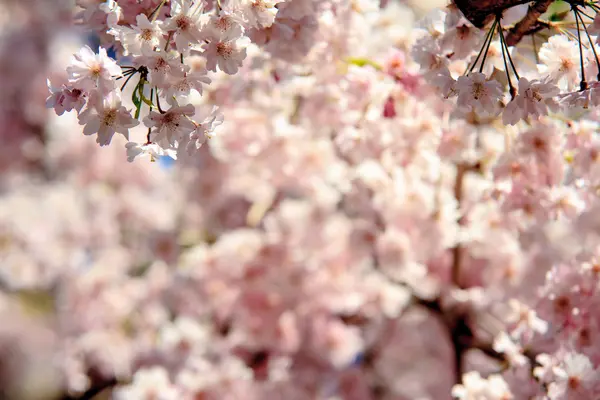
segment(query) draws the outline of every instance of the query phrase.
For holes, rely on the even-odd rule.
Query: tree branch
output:
[[[531,2],[531,0],[454,0],[454,3],[467,19],[475,26],[482,29],[486,24],[498,14],[509,8],[518,5],[526,4]]]
[[[97,382],[90,387],[87,391],[81,394],[75,395],[70,395],[65,393],[59,400],[92,400],[103,391],[116,386],[118,382],[115,378],[111,378],[100,382]]]
[[[508,46],[513,46],[519,43],[522,38],[526,35],[531,34],[548,27],[547,23],[539,20],[540,16],[545,13],[554,0],[453,0],[455,5],[472,24],[481,29],[497,15],[501,15],[506,10],[515,6],[530,3],[527,13],[524,18],[509,30],[506,40]]]
[[[526,16],[513,27],[510,29],[506,39],[507,46],[515,46],[523,37],[523,36],[535,30],[536,26],[540,26],[540,29],[548,25],[543,22],[538,20],[541,15],[544,14],[550,5],[555,0],[542,0],[534,3],[529,6]]]

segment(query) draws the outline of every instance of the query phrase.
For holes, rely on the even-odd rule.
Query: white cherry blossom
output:
[[[79,123],[85,126],[82,132],[86,135],[90,135],[97,134],[97,142],[102,146],[109,145],[115,132],[120,133],[128,140],[129,134],[129,129],[138,125],[139,121],[131,116],[131,114],[121,103],[120,97],[117,93],[111,92],[104,98],[91,99],[86,109],[79,114]]]

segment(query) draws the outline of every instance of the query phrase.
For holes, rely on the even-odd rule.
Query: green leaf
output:
[[[364,58],[348,58],[346,60],[348,64],[353,65],[360,66],[358,67],[370,66],[378,70],[383,70],[382,66],[371,60]]]
[[[551,22],[562,21],[569,13],[571,8],[568,2],[562,1],[556,1],[551,4],[546,12],[547,18]]]
[[[132,101],[135,106],[138,107],[140,106],[141,101],[138,94],[139,82],[138,84],[134,90],[132,96]]]
[[[148,106],[152,107],[154,106],[151,100],[146,97],[145,96],[142,92],[141,95],[141,97],[142,101],[148,105]]]
[[[140,82],[139,80],[138,84],[134,90],[132,97],[133,102],[136,107],[135,118],[138,119],[140,115],[141,111],[142,102],[143,94],[143,90],[145,83],[144,79],[140,77]]]

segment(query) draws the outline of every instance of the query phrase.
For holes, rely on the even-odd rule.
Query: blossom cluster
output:
[[[63,77],[57,82],[47,82],[52,95],[48,98],[47,106],[54,109],[58,115],[75,109],[85,135],[95,135],[100,146],[109,145],[115,133],[120,133],[128,140],[130,129],[142,123],[148,130],[145,141],[126,143],[127,154],[130,161],[142,153],[154,158],[165,155],[175,158],[195,154],[223,119],[216,109],[197,110],[190,102],[190,97],[202,95],[204,86],[210,84],[209,71],[236,75],[247,55],[247,48],[251,40],[264,47],[276,57],[291,59],[300,56],[310,49],[316,4],[315,0],[243,0],[219,1],[191,0],[108,1],[102,2],[81,0],[77,2],[81,9],[76,18],[79,23],[101,37],[101,45],[97,54],[87,45],[75,54]],[[130,83],[131,102],[126,102],[121,94]],[[114,50],[116,59],[107,56],[107,48]]]
[[[508,47],[521,78],[510,103],[500,104],[504,46],[493,41],[495,33],[523,17],[506,12],[487,36],[486,62],[478,65],[481,71],[459,76],[485,36],[454,7],[437,11],[414,28],[415,12],[400,2],[368,0],[287,0],[255,11],[256,2],[119,1],[80,1],[79,18],[97,33],[103,46],[97,53],[84,47],[66,67],[64,86],[53,86],[49,103],[61,117],[51,115],[36,171],[20,168],[0,178],[0,315],[7,323],[0,328],[0,367],[0,386],[10,399],[90,398],[97,393],[119,400],[256,399],[337,400],[341,399],[582,400],[600,398],[600,352],[596,343],[600,334],[600,113],[591,107],[573,119],[554,111],[569,80],[540,80],[525,73],[527,51]],[[235,46],[251,39],[233,74],[210,50],[218,26],[235,32]],[[129,157],[175,155],[179,161],[168,169],[160,163],[127,163],[121,143]],[[557,34],[540,43],[539,60],[558,55],[550,46],[566,39]],[[138,78],[128,106],[117,81]],[[102,149],[77,132],[79,123],[102,143],[118,143]],[[501,109],[506,122],[537,115],[529,123],[504,124],[498,117]],[[179,92],[178,80],[188,79],[190,95]],[[147,139],[139,143],[127,137],[138,134]],[[34,99],[42,105],[47,94],[41,92]],[[443,98],[455,95],[456,105]]]
[[[481,119],[501,117],[504,124],[514,125],[523,120],[534,120],[547,115],[564,115],[573,118],[600,104],[599,92],[600,64],[598,38],[600,23],[599,7],[593,2],[569,1],[539,2],[549,9],[536,22],[529,35],[524,37],[517,36],[519,24],[524,24],[534,12],[536,6],[524,4],[505,9],[493,18],[483,30],[473,25],[455,4],[444,10],[438,9],[424,20],[421,27],[422,35],[415,45],[412,55],[445,98],[455,98],[457,111]]]

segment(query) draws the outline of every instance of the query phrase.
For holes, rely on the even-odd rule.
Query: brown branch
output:
[[[118,385],[118,382],[115,378],[111,378],[106,380],[94,383],[86,392],[76,395],[72,395],[65,393],[59,400],[92,400],[97,396],[104,391],[114,387]]]
[[[452,250],[453,260],[451,270],[451,277],[453,284],[460,288],[462,287],[460,281],[460,273],[463,256],[463,249],[459,242]],[[466,173],[470,170],[470,166],[462,164],[457,166],[454,190],[454,195],[458,205],[459,211],[460,211],[463,195],[464,178]],[[464,225],[464,217],[460,217],[457,224]]]
[[[523,36],[534,30],[536,26],[543,26],[544,22],[539,21],[539,17],[544,14],[550,5],[555,0],[542,0],[534,3],[529,6],[526,16],[521,20],[512,28],[510,29],[506,39],[507,46],[515,46],[523,37]]]
[[[467,19],[475,26],[481,29],[497,15],[502,13],[505,10],[514,6],[530,3],[532,0],[454,0],[454,3]]]
[[[508,46],[515,46],[526,35],[531,34],[548,27],[548,24],[539,20],[540,16],[545,13],[554,0],[537,0],[533,1],[529,0],[454,0],[454,4],[473,25],[481,29],[496,16],[501,14],[506,10],[515,6],[530,3],[527,13],[523,19],[510,29],[506,39]]]

